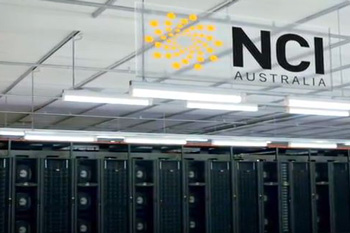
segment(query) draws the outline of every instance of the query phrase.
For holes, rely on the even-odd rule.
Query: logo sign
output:
[[[144,52],[137,56],[137,75],[146,78],[169,79],[174,78],[193,81],[215,81],[239,85],[262,86],[280,86],[286,88],[303,88],[307,89],[324,88],[331,88],[332,81],[329,73],[330,65],[329,52],[326,48],[330,40],[328,30],[311,28],[303,25],[291,25],[279,26],[263,20],[235,18],[222,14],[216,13],[204,18],[201,14],[183,10],[170,10],[166,8],[149,4],[138,3],[136,12],[137,28],[137,48]]]

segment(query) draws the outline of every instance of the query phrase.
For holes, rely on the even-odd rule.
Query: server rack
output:
[[[72,203],[72,163],[69,157],[69,153],[61,153],[60,155],[50,156],[43,158],[41,173],[40,172],[42,178],[41,183],[42,184],[41,191],[41,229],[43,233],[65,233],[72,232]]]
[[[0,209],[2,210],[0,213],[0,233],[5,233],[10,232],[10,211],[11,209],[9,201],[10,195],[11,194],[10,189],[10,183],[11,185],[10,176],[10,171],[11,161],[5,154],[1,154],[0,157]]]
[[[231,165],[229,161],[223,161],[209,160],[208,163],[208,184],[209,190],[208,194],[209,202],[209,214],[208,225],[209,231],[207,232],[213,233],[217,232],[226,233],[230,233],[233,231],[232,216],[232,184],[231,169]]]
[[[261,185],[260,186],[262,198],[261,202],[261,224],[260,224],[262,232],[275,233],[279,232],[280,223],[279,218],[280,214],[279,209],[279,197],[280,199],[279,190],[278,163],[273,157],[271,160],[267,160],[259,162],[259,170],[262,174],[260,180]]]
[[[184,205],[184,233],[202,233],[217,232],[217,228],[224,232],[230,232],[233,227],[231,220],[232,218],[232,208],[230,204],[232,197],[232,192],[230,168],[230,154],[189,154],[184,154],[183,161],[183,175]]]
[[[40,159],[32,154],[19,153],[13,152],[14,154],[12,172],[12,177],[14,177],[14,181],[12,185],[12,191],[13,189],[12,197],[13,202],[11,213],[12,217],[11,218],[12,222],[11,224],[12,232],[15,233],[25,232],[32,233],[39,232],[40,216],[40,194],[39,190],[40,182],[39,176],[40,170]]]
[[[101,150],[100,152],[59,151],[42,149],[36,152],[30,148],[22,151],[10,150],[9,156],[0,152],[0,206],[6,206],[0,214],[0,232],[13,233],[24,231],[41,233],[86,232],[102,233],[117,232],[125,233],[150,232],[154,233],[225,232],[247,233],[251,232],[268,233],[281,232],[300,233],[315,233],[319,232],[336,233],[350,232],[350,177],[348,152],[312,150],[278,152],[273,155],[254,153],[231,157],[227,154],[204,153],[202,149],[195,153],[190,153],[188,148],[165,149],[166,153],[152,149],[142,152],[131,149],[122,153]]]
[[[331,201],[332,195],[332,190],[331,186],[332,174],[331,163],[325,158],[317,158],[317,160],[310,163],[311,168],[310,173],[312,185],[313,195],[313,223],[313,231],[319,233],[334,232],[334,228],[332,226],[332,215],[333,209]],[[329,159],[333,158],[328,158]]]
[[[128,157],[126,153],[117,154],[113,153],[104,153],[103,164],[102,162],[101,185],[101,214],[101,232],[104,233],[116,232],[121,233],[130,233],[130,223],[131,225],[130,217],[131,211],[130,207],[129,176],[129,164]]]
[[[278,159],[280,186],[280,206],[281,216],[280,221],[281,225],[280,228],[282,232],[301,233],[312,233],[312,207],[311,203],[312,197],[312,192],[310,179],[309,150],[288,150],[287,152],[279,154]]]
[[[341,233],[350,232],[350,198],[349,167],[349,163],[344,161],[342,162],[335,162],[332,164],[333,176],[332,184],[333,192],[333,197],[334,219],[334,229],[336,233]]]
[[[258,161],[233,161],[233,172],[234,182],[233,182],[235,193],[234,192],[235,200],[234,204],[235,216],[234,222],[235,228],[235,232],[238,233],[242,232],[249,233],[255,233],[259,232],[260,227],[259,212],[259,193],[258,184],[259,180],[258,175]]]
[[[160,159],[158,162],[158,186],[157,190],[158,202],[157,208],[158,218],[157,225],[159,233],[182,233],[182,203],[183,199],[182,192],[182,176],[181,161],[179,160]]]
[[[92,153],[77,152],[73,152],[74,160],[74,193],[75,205],[74,209],[75,225],[74,227],[78,233],[99,233],[100,231],[100,197],[100,161],[96,155]]]
[[[290,162],[290,178],[289,182],[290,186],[291,206],[291,213],[290,218],[291,232],[296,233],[311,233],[312,231],[311,196],[312,198],[311,191],[309,166],[309,162]]]
[[[155,160],[142,159],[138,158],[134,158],[132,161],[132,182],[133,210],[133,233],[139,232],[146,233],[151,233],[156,232],[156,192],[155,188],[156,184],[156,164]]]

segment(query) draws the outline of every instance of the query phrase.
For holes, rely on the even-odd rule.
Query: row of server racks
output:
[[[287,155],[257,153],[235,154],[231,152],[218,154],[208,153],[187,153],[181,149],[176,152],[121,152],[26,150],[12,150],[2,153],[0,160],[0,233],[235,233],[350,233],[350,175],[348,155],[344,152],[339,156],[320,156],[311,152]]]

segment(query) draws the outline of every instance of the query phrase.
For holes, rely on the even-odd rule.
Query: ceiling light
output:
[[[34,141],[54,141],[73,142],[94,142],[95,140],[96,139],[92,136],[72,135],[68,135],[50,134],[46,133],[44,134],[26,133],[24,138],[25,140]]]
[[[188,142],[203,143],[207,142],[210,140],[203,138],[187,138],[186,141]]]
[[[213,140],[212,143],[212,145],[219,146],[225,146],[242,147],[266,147],[268,143],[265,141],[245,141],[227,140]]]
[[[128,96],[122,95],[110,95],[93,92],[89,91],[81,90],[75,90],[71,91],[69,90],[64,92],[62,96],[64,101],[76,102],[95,103],[117,104],[126,105],[133,105],[148,106],[152,104],[152,100],[148,99],[132,98]]]
[[[292,107],[305,108],[318,109],[337,110],[350,110],[350,103],[338,102],[336,102],[332,100],[323,101],[319,100],[305,100],[301,99],[288,98],[286,99],[287,103],[287,106]]]
[[[240,104],[220,104],[214,103],[196,102],[187,102],[187,108],[204,109],[215,110],[234,111],[247,111],[254,112],[258,111],[258,105]]]
[[[335,149],[337,148],[337,144],[335,143],[310,143],[294,142],[290,142],[289,145],[289,147],[296,148],[308,148],[325,149]]]
[[[0,135],[3,136],[23,136],[25,135],[24,130],[20,130],[12,129],[2,128],[4,129],[0,129]]]
[[[287,112],[291,114],[295,114],[310,115],[329,116],[347,117],[350,115],[349,111],[331,110],[316,109],[298,108],[291,107],[287,109]]]
[[[242,96],[239,94],[232,94],[232,90],[223,89],[188,86],[180,85],[158,84],[142,82],[132,82],[130,86],[130,93],[133,97],[154,98],[168,99],[181,100],[200,101],[213,102],[234,103],[238,103],[242,102]]]
[[[136,144],[154,144],[173,145],[184,145],[187,143],[186,140],[182,139],[178,139],[162,138],[145,138],[133,137],[132,137],[124,139],[125,143]]]

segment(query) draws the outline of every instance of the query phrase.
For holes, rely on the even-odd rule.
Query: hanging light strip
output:
[[[95,141],[95,137],[91,136],[87,136],[75,134],[56,134],[42,133],[44,134],[36,133],[26,133],[24,137],[25,140],[34,141],[51,141],[70,142],[93,142]]]
[[[151,144],[158,145],[156,144],[169,145],[184,145],[187,143],[185,139],[180,139],[162,138],[153,138],[147,137],[149,138],[135,137],[128,137],[124,140],[126,143],[135,144]]]
[[[196,102],[192,102],[188,101],[186,106],[188,107],[186,108],[203,109],[214,110],[233,111],[242,111],[257,112],[258,110],[258,105],[244,104],[222,104],[216,103]]]
[[[164,84],[160,84],[141,82],[131,82],[130,87],[130,93],[132,97],[154,98],[167,99],[182,100],[197,101],[210,102],[233,103],[238,103],[242,102],[243,97],[239,94],[232,94],[232,91],[225,89],[209,88],[194,86],[174,85]]]
[[[290,142],[289,145],[289,147],[296,148],[307,148],[324,149],[335,149],[337,148],[337,144],[335,143],[312,143],[294,142]]]
[[[265,147],[269,144],[268,143],[267,141],[248,141],[224,140],[213,140],[212,143],[212,145],[221,146],[225,146],[242,147]]]
[[[76,102],[93,103],[117,104],[124,105],[131,105],[148,106],[152,104],[152,100],[148,99],[132,98],[128,96],[124,95],[110,95],[93,92],[89,91],[81,90],[65,90],[62,96],[64,101]]]
[[[350,116],[350,112],[349,111],[333,110],[315,109],[301,108],[289,107],[287,110],[288,113],[293,114],[312,115],[327,116],[344,117],[348,117]]]
[[[4,129],[0,129],[0,135],[3,136],[19,136],[17,137],[23,136],[25,135],[24,130],[16,129],[6,128],[2,128]]]
[[[332,100],[312,100],[293,98],[290,97],[286,99],[287,106],[292,107],[300,108],[315,109],[335,110],[346,110],[350,111],[350,103],[343,102],[339,102]]]

